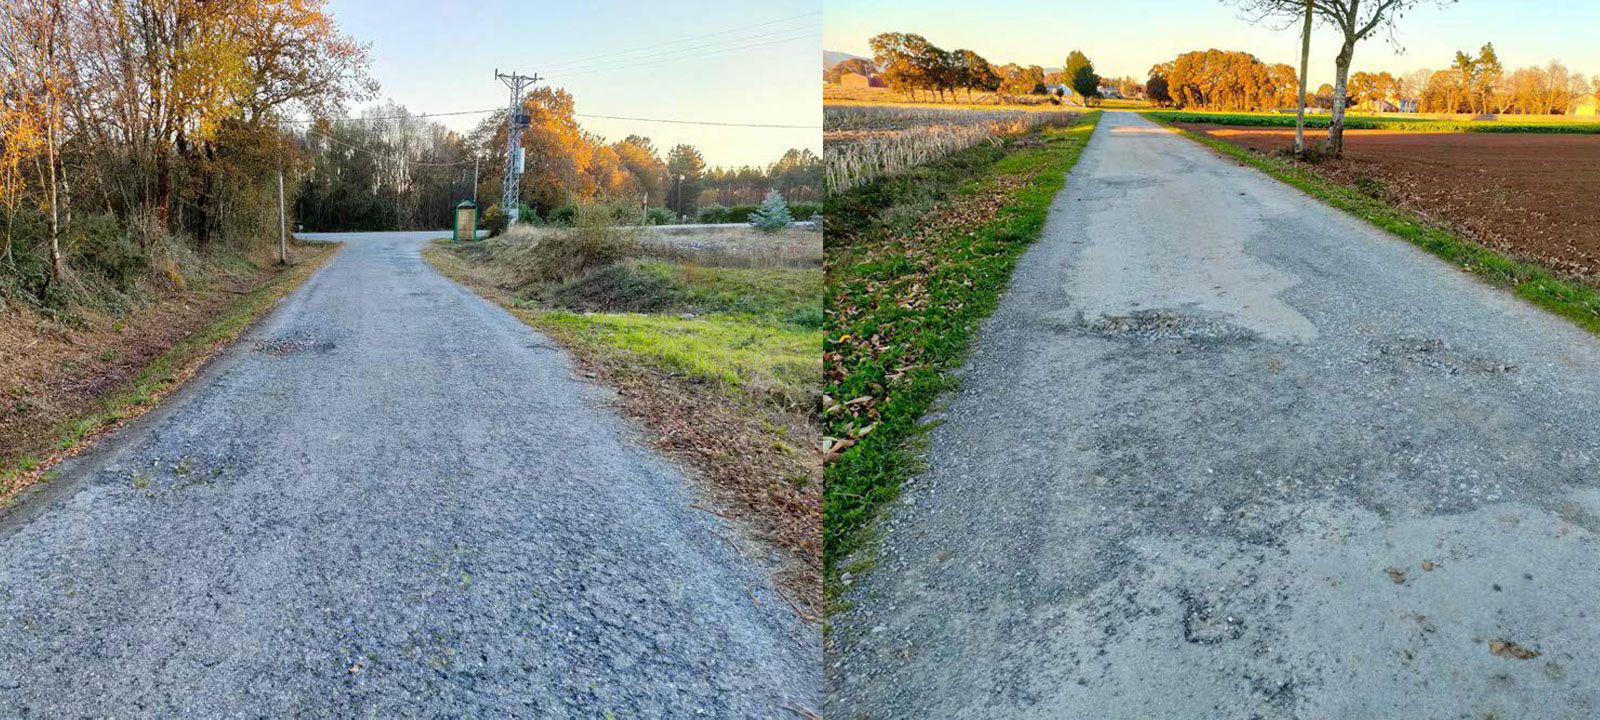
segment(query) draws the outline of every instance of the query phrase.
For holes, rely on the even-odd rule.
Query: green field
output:
[[[1346,115],[1345,122],[1346,129],[1377,129],[1419,132],[1561,133],[1584,134],[1600,134],[1600,120],[1539,116],[1506,120],[1469,120],[1387,115]],[[1166,122],[1215,124],[1258,127],[1294,127],[1296,119],[1292,114],[1157,110],[1144,113],[1152,118]],[[1316,114],[1306,116],[1306,126],[1310,128],[1326,128],[1331,120],[1328,115]]]

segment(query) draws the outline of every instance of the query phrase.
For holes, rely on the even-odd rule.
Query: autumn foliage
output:
[[[0,7],[0,162],[0,200],[4,200],[4,236],[0,251],[0,296],[48,306],[95,293],[109,282],[122,290],[173,243],[206,250],[221,242],[240,248],[275,237],[276,216],[264,211],[279,168],[294,169],[297,157],[281,125],[292,114],[333,112],[373,91],[364,47],[340,34],[320,0],[260,0],[253,2],[208,2],[204,0],[9,0]]]

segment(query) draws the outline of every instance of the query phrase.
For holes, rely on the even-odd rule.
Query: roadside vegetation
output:
[[[109,313],[80,308],[69,324],[14,307],[0,324],[0,346],[8,350],[0,372],[0,507],[45,476],[56,463],[82,450],[94,439],[158,406],[160,402],[332,257],[338,246],[325,243],[296,243],[291,248],[292,266],[255,265],[239,257],[198,270],[186,267],[186,289],[155,290],[137,310]]]
[[[1092,134],[1100,113],[1091,111],[1066,127],[1038,127],[1023,135],[966,148],[939,159],[829,195],[826,204],[827,339],[824,346],[825,380],[823,407],[826,498],[823,530],[828,577],[837,578],[845,561],[867,541],[868,528],[877,511],[898,495],[902,481],[918,469],[924,415],[953,381],[947,373],[961,363],[978,323],[996,307],[1018,257],[1043,229],[1048,207]]]
[[[1475,132],[1486,133],[1553,133],[1600,134],[1600,118],[1585,119],[1566,116],[1539,116],[1506,120],[1467,120],[1420,117],[1413,115],[1347,115],[1344,121],[1344,128],[1420,132],[1451,133]],[[1201,123],[1253,127],[1294,128],[1296,120],[1294,115],[1262,113],[1210,112],[1153,110],[1145,113],[1148,117],[1170,123]],[[1327,128],[1331,118],[1326,115],[1308,115],[1305,119],[1306,128]]]
[[[877,177],[896,173],[974,145],[1024,133],[1038,126],[1064,126],[1072,123],[1078,114],[1070,111],[966,110],[938,108],[919,109],[873,106],[829,106],[825,108],[824,157],[828,192],[835,193],[857,187]]]
[[[293,177],[303,158],[283,120],[308,113],[337,113],[372,90],[365,47],[338,32],[321,0],[210,4],[99,0],[65,3],[48,0],[10,0],[0,5],[0,499],[12,496],[57,460],[81,448],[85,440],[147,409],[333,252],[325,246],[292,245],[280,256],[279,171]]]
[[[1400,206],[1359,183],[1341,183],[1319,172],[1316,166],[1277,154],[1260,153],[1189,129],[1177,128],[1182,134],[1222,154],[1252,166],[1331,205],[1362,218],[1422,248],[1457,267],[1513,291],[1518,296],[1569,319],[1592,332],[1600,334],[1600,294],[1591,281],[1574,274],[1558,271],[1535,259],[1513,257],[1488,248],[1461,235],[1446,224]]]
[[[502,236],[466,244],[437,243],[424,254],[442,272],[468,285],[567,347],[587,371],[617,389],[622,410],[642,423],[659,448],[697,470],[707,481],[714,512],[746,525],[789,557],[778,579],[799,609],[813,617],[819,610],[821,479],[814,449],[821,441],[816,419],[820,382],[820,351],[823,337],[821,231],[801,229],[762,231],[753,227],[667,233],[624,223],[632,203],[582,205],[571,228],[516,228]]]

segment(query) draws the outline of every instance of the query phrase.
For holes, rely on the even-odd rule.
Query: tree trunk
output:
[[[48,195],[50,210],[50,255],[49,259],[50,277],[52,281],[59,281],[62,274],[62,260],[60,248],[60,222],[57,183],[57,137],[53,112],[47,107],[46,116]]]
[[[1298,80],[1297,111],[1294,151],[1297,157],[1301,156],[1304,151],[1304,127],[1306,104],[1306,97],[1308,90],[1308,70],[1311,32],[1313,21],[1313,4],[1311,0],[1306,0],[1304,20],[1302,35],[1302,45]]]
[[[1342,141],[1348,76],[1353,54],[1354,39],[1346,39],[1336,59],[1336,74],[1330,122],[1328,132],[1328,152],[1336,158],[1342,155]]]

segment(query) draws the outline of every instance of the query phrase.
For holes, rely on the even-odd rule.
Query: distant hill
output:
[[[871,58],[840,51],[825,50],[823,54],[823,69],[826,70],[830,69],[839,63],[852,58],[866,59],[870,62]]]

